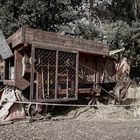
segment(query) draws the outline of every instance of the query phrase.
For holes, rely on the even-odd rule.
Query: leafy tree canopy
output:
[[[6,1],[1,0],[0,3],[0,28],[2,28],[5,34],[9,36],[10,35],[16,30],[22,26],[24,25],[28,25],[28,26],[45,30],[50,31],[58,31],[58,27],[61,25],[66,25],[76,19],[80,18],[80,14],[78,9],[81,3],[81,0],[34,0],[4,0]]]
[[[19,0],[0,0],[0,27],[4,32],[7,37],[9,36],[23,25],[26,25],[30,27],[41,29],[48,31],[59,32],[69,32],[69,33],[79,37],[94,40],[101,41],[109,44],[110,49],[117,49],[122,47],[126,47],[124,55],[131,59],[133,65],[140,65],[140,22],[139,24],[140,18],[140,0]]]

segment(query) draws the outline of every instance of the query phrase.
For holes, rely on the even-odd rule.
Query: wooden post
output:
[[[36,84],[35,82],[36,86],[36,100],[40,99],[39,98],[39,72],[36,72]]]
[[[47,94],[49,98],[49,78],[50,80],[49,75],[49,63],[48,61],[47,72],[48,70],[47,81]]]
[[[35,54],[35,50],[34,46],[31,46],[31,71],[30,84],[30,100],[33,100],[34,84],[34,64]]]
[[[41,77],[42,81],[42,97],[45,98],[44,85],[44,75],[43,68],[41,68],[41,73],[42,79]]]
[[[68,99],[68,81],[69,83],[68,74],[68,70],[67,68],[67,72],[66,85],[66,96]]]
[[[58,89],[58,63],[59,55],[59,51],[56,51],[56,66],[55,70],[56,68],[55,77],[55,99],[57,99]]]
[[[79,52],[77,52],[76,59],[76,79],[75,92],[75,97],[77,101],[78,99],[78,88],[79,74]]]

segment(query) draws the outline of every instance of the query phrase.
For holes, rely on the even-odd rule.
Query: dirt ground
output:
[[[62,120],[60,121],[48,121],[44,122],[28,123],[22,123],[18,122],[11,125],[5,126],[1,126],[0,129],[0,139],[3,140],[57,140],[107,140],[135,140],[139,140],[140,138],[140,120],[126,121],[104,121],[100,120],[100,121],[95,120],[91,121],[73,120]]]
[[[60,110],[58,109],[56,114],[55,115],[51,120],[42,122],[35,122],[31,123],[27,122],[17,122],[13,124],[9,125],[0,126],[0,140],[20,140],[18,139],[25,140],[56,140],[54,139],[61,140],[113,140],[126,140],[124,139],[130,140],[134,139],[135,140],[139,140],[140,138],[140,107],[139,105],[130,107],[117,107],[107,106],[108,105],[101,107],[101,106],[96,109],[88,107],[74,108],[63,108]],[[125,102],[125,104],[139,104],[140,102],[140,88],[138,87],[134,87],[129,89],[129,93],[128,98]]]

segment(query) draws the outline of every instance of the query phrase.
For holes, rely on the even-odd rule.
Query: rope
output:
[[[3,101],[5,103],[10,102],[20,104],[32,104],[39,105],[43,105],[50,106],[48,105],[54,106],[58,106],[73,107],[129,107],[132,106],[130,107],[136,106],[140,106],[140,104],[136,104],[124,105],[85,105],[81,104],[83,105],[73,104],[65,104],[51,103],[45,103],[37,102],[23,101],[12,101],[4,100],[0,100],[1,104]]]
[[[77,107],[96,107],[101,106],[106,107],[106,105],[84,105],[70,104],[63,104],[49,103],[34,102],[27,101],[29,102],[21,101],[14,101],[0,100],[0,102],[9,102],[23,104],[32,104],[41,105],[45,105],[49,106],[47,105],[58,106],[62,106]],[[137,104],[132,104],[130,105],[107,105],[107,107],[111,107],[110,106],[114,107],[118,106],[116,107],[123,106],[121,107],[130,106],[136,106],[140,105],[140,104],[135,105]],[[96,85],[111,96],[111,97],[116,98],[115,96],[110,93],[102,87],[97,83],[92,83]],[[102,74],[96,71],[91,68],[88,67],[84,65],[80,65],[92,71],[101,75],[102,75]],[[107,77],[109,77],[108,75]]]

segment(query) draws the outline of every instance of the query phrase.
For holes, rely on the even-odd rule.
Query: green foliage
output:
[[[75,28],[75,33],[82,37],[82,38],[94,40],[95,39],[99,41],[104,41],[109,44],[111,50],[120,48],[125,47],[125,51],[123,55],[124,55],[130,59],[131,59],[132,66],[133,65],[140,65],[140,24],[136,22],[133,23],[131,27],[127,22],[121,21],[115,21],[117,22],[107,23],[102,25],[103,28],[98,27],[100,26],[95,26],[95,24],[91,23],[88,24],[78,23],[76,30]]]
[[[128,22],[132,22],[130,21],[135,20],[134,14],[133,3],[134,5],[134,0],[112,0],[112,1],[111,5],[108,5],[108,9],[109,9],[113,16],[112,18],[115,20],[122,20]]]
[[[113,49],[118,49],[116,48],[124,47],[124,45],[130,41],[131,41],[132,31],[131,27],[125,22],[121,21],[118,21],[113,23],[107,24],[105,24],[103,25],[103,29],[101,34],[104,34],[101,36],[106,36],[107,41]]]
[[[91,23],[87,24],[82,23],[78,23],[78,24],[75,30],[75,33],[78,34],[78,35],[84,37],[82,38],[93,40],[99,36],[99,32],[95,25]]]
[[[42,29],[48,31],[58,32],[62,32],[62,31],[71,33],[76,35],[82,38],[94,40],[95,39],[99,41],[104,41],[110,45],[110,49],[117,49],[125,46],[125,53],[124,55],[131,59],[134,65],[140,65],[140,22],[139,24],[140,16],[140,1],[138,0],[78,0],[0,0],[0,27],[4,32],[6,36],[9,36],[18,29],[24,25],[35,28]]]
[[[13,32],[19,28],[24,25],[27,25],[31,27],[37,28],[49,31],[54,31],[54,32],[58,31],[58,27],[62,25],[65,25],[71,22],[76,19],[80,16],[80,12],[79,14],[78,10],[79,5],[80,7],[81,1],[77,0],[46,0],[20,0],[22,1],[14,0],[8,0],[4,2],[2,1],[0,1],[0,28],[2,28],[4,32],[7,36],[11,35]]]

